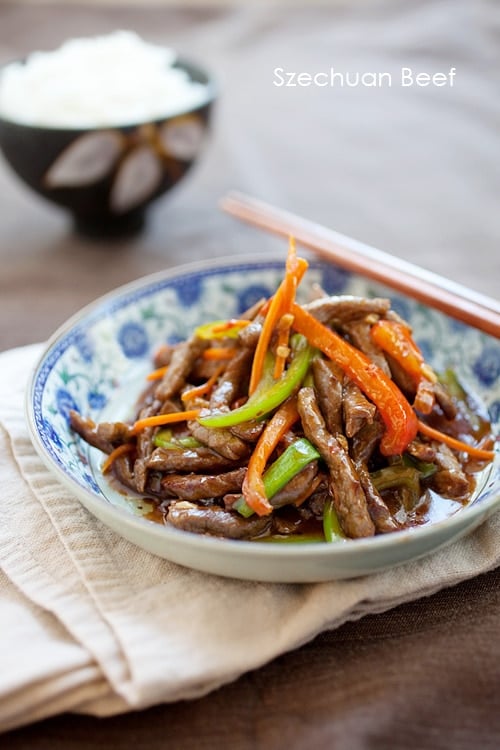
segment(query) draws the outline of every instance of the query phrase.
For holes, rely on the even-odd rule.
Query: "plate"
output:
[[[97,421],[123,418],[144,384],[154,350],[161,344],[185,339],[196,325],[216,319],[235,317],[260,298],[272,294],[283,276],[284,257],[224,258],[188,265],[140,279],[101,298],[70,319],[51,337],[29,381],[26,398],[26,412],[33,444],[47,466],[89,511],[128,540],[152,553],[179,564],[213,574],[251,580],[279,582],[307,582],[347,578],[368,574],[421,557],[469,533],[500,507],[500,452],[482,474],[472,501],[447,519],[409,530],[358,540],[349,540],[336,543],[270,544],[222,539],[180,531],[147,519],[148,503],[135,501],[114,490],[101,475],[102,454],[81,441],[69,428],[68,413],[73,408]],[[438,371],[452,366],[488,408],[497,433],[500,421],[500,342],[484,334],[372,282],[327,263],[312,261],[301,290],[304,299],[309,285],[319,283],[331,294],[390,295],[394,309],[410,322],[426,360]]]

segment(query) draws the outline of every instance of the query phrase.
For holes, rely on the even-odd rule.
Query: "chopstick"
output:
[[[318,256],[334,262],[342,268],[355,272],[385,285],[446,314],[455,319],[472,326],[496,338],[500,338],[500,303],[493,299],[404,260],[301,217],[239,192],[231,192],[221,200],[221,208],[229,214],[252,225],[285,237],[294,236],[295,240]]]

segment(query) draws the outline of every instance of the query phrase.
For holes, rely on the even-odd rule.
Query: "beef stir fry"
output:
[[[88,443],[108,454],[102,470],[111,472],[122,485],[154,501],[161,521],[178,529],[236,539],[317,539],[362,538],[415,526],[427,520],[430,507],[442,496],[458,507],[467,502],[473,492],[476,473],[492,460],[494,440],[486,414],[474,403],[451,371],[438,377],[426,363],[407,325],[391,310],[389,299],[326,295],[319,289],[307,305],[296,304],[296,291],[308,263],[297,256],[292,242],[283,280],[276,293],[238,319],[208,323],[197,328],[186,342],[161,347],[132,422],[96,423],[72,411],[71,427]]]

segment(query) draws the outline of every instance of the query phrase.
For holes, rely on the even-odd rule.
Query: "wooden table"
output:
[[[181,186],[151,209],[144,233],[114,242],[89,240],[75,234],[66,215],[32,195],[0,163],[0,349],[42,340],[82,305],[120,284],[162,268],[207,257],[262,252],[282,247],[282,242],[241,225],[218,211],[217,200],[231,188],[241,189],[382,248],[498,298],[500,272],[498,190],[500,183],[500,110],[496,77],[500,62],[499,9],[483,2],[483,15],[464,3],[452,17],[440,2],[415,5],[380,0],[375,6],[353,3],[291,10],[243,7],[163,8],[24,4],[3,2],[0,6],[0,63],[34,49],[54,47],[67,37],[133,28],[150,40],[164,42],[209,64],[219,78],[221,90],[211,141],[200,163]],[[64,715],[13,732],[3,738],[8,748],[193,748],[347,748],[417,748],[492,749],[500,746],[500,574],[498,570],[427,598],[339,628],[202,699],[104,720]],[[400,72],[402,65],[435,72],[457,66],[456,87],[442,89],[275,87],[274,68],[312,73],[330,68]]]

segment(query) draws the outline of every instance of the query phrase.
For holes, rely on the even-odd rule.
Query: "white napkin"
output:
[[[378,574],[347,581],[305,585],[264,584],[225,579],[188,570],[142,551],[101,524],[46,470],[31,445],[23,413],[24,383],[41,347],[36,345],[0,353],[0,484],[2,515],[0,526],[0,731],[65,711],[110,715],[163,702],[198,697],[287,651],[340,624],[421,597],[491,569],[500,563],[500,514],[496,514],[469,537],[425,559]]]

